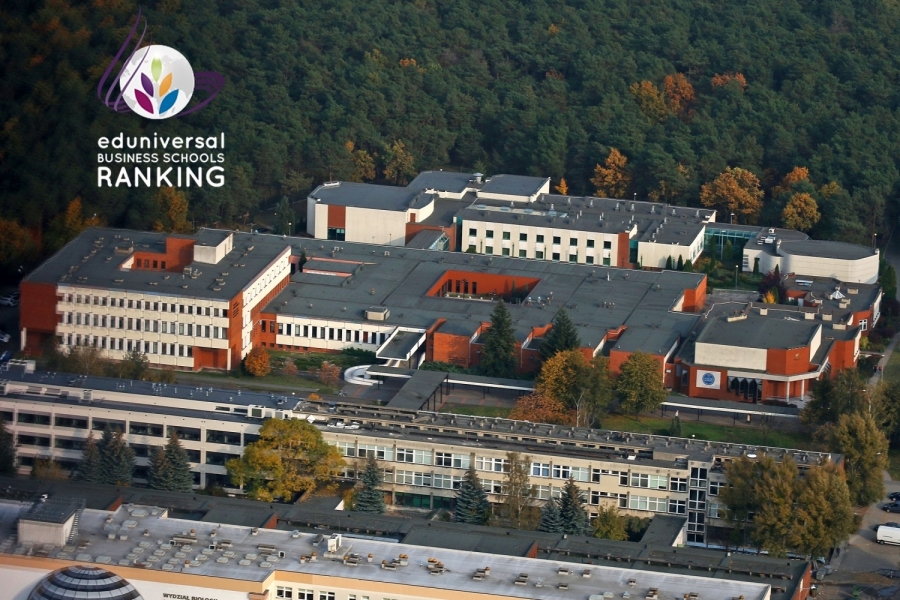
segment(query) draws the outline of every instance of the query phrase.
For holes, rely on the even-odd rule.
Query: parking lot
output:
[[[900,522],[900,514],[884,512],[881,508],[887,502],[886,498],[865,510],[861,527],[857,533],[851,535],[845,554],[840,563],[839,571],[843,573],[851,572],[856,573],[872,572],[882,569],[900,569],[900,546],[881,544],[876,543],[876,533],[873,527],[876,523],[895,522]],[[900,482],[885,480],[886,493],[896,492],[900,491]]]

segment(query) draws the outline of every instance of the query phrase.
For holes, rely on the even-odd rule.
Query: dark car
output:
[[[880,527],[889,527],[900,528],[900,523],[892,522],[885,522],[887,523],[876,524],[873,526],[873,530],[877,531]]]
[[[891,513],[894,512],[900,512],[900,502],[893,502],[885,504],[882,508],[883,511]]]
[[[893,492],[887,495],[888,500],[893,501],[900,501],[900,491],[896,492]]]

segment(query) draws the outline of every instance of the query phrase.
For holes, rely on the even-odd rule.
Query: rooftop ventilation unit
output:
[[[372,321],[385,321],[389,318],[390,314],[389,308],[381,306],[376,306],[370,307],[365,311],[365,319]]]

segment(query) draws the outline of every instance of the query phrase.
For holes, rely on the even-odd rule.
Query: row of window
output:
[[[276,586],[275,598],[286,600],[316,600],[315,590],[310,589],[296,588],[285,586]],[[331,591],[319,591],[318,596],[318,600],[336,600],[336,593]],[[348,594],[346,600],[370,600],[370,596],[366,595]],[[384,597],[379,600],[397,600],[394,598]]]
[[[176,313],[203,316],[220,317],[224,318],[228,316],[227,309],[214,308],[154,301],[128,299],[122,298],[108,298],[104,296],[96,296],[77,294],[62,294],[62,301],[66,303],[84,304],[98,306],[104,306],[162,312]]]
[[[227,339],[228,328],[206,325],[197,325],[190,323],[183,323],[144,319],[120,317],[85,313],[76,313],[66,312],[63,316],[63,323],[71,325],[80,325],[116,329],[178,335],[184,335],[214,339]]]
[[[323,339],[380,345],[387,339],[387,333],[345,329],[321,326],[299,325],[293,325],[289,323],[278,323],[274,321],[260,320],[260,332],[276,333],[282,335],[316,339]]]
[[[548,259],[555,261],[561,261],[561,255],[558,251],[547,254],[541,250],[536,250],[531,258],[538,259],[545,259],[545,254]],[[518,249],[518,258],[529,258],[527,249]],[[578,254],[568,254],[568,262],[574,263],[578,262]],[[484,249],[484,254],[489,255],[494,255],[494,247],[487,245]],[[585,264],[595,264],[595,260],[594,256],[589,255],[585,257]],[[611,266],[611,257],[604,257],[602,260],[602,266]],[[501,256],[511,256],[511,250],[508,248],[501,248]],[[468,245],[468,253],[477,253],[476,245]]]
[[[570,478],[576,481],[599,483],[604,476],[618,479],[619,485],[679,492],[687,492],[689,479],[653,474],[633,473],[603,469],[571,466],[537,462],[531,462],[530,476],[566,480]],[[410,449],[398,448],[396,452],[396,462],[401,462],[434,466],[465,469],[470,467],[471,455]],[[393,448],[388,446],[358,444],[347,441],[339,441],[335,443],[343,456],[354,458],[374,458],[378,460],[395,462],[395,453]],[[508,462],[506,458],[490,457],[475,457],[475,467],[476,471],[508,472]],[[705,486],[708,470],[695,468],[692,471],[691,486],[696,488]],[[717,495],[721,482],[709,482],[710,495]]]
[[[117,350],[130,352],[136,350],[145,354],[154,355],[189,357],[193,357],[193,346],[178,344],[153,342],[120,338],[112,338],[74,334],[67,334],[60,337],[61,344],[65,346],[90,346],[101,349]]]
[[[535,234],[535,244],[543,244],[545,241],[545,236],[542,234]],[[528,233],[520,232],[518,238],[520,242],[529,242],[529,237]],[[569,246],[574,247],[578,246],[578,238],[574,237],[569,237]],[[552,245],[561,245],[561,236],[552,236]],[[511,240],[511,232],[501,232],[502,240],[507,241]],[[485,235],[485,239],[494,239],[494,230],[486,230]],[[586,242],[586,248],[595,248],[595,239],[588,239]],[[612,249],[612,242],[609,240],[603,240],[603,249]],[[476,228],[469,228],[469,237],[477,237],[478,233]]]

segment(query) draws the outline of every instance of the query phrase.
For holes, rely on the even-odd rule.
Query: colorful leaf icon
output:
[[[162,63],[160,58],[154,58],[151,62],[151,72],[154,80],[158,81],[160,76],[162,72]]]
[[[172,73],[168,73],[163,79],[159,86],[159,96],[165,96],[171,87],[172,83]]]
[[[150,97],[154,96],[154,88],[153,84],[149,78],[145,74],[141,73],[141,84],[144,91]]]
[[[159,113],[162,114],[172,108],[177,100],[179,90],[175,89],[177,90],[173,90],[162,99],[159,109]]]
[[[151,99],[145,94],[136,88],[134,91],[136,100],[142,109],[151,114],[154,114],[153,105]]]

